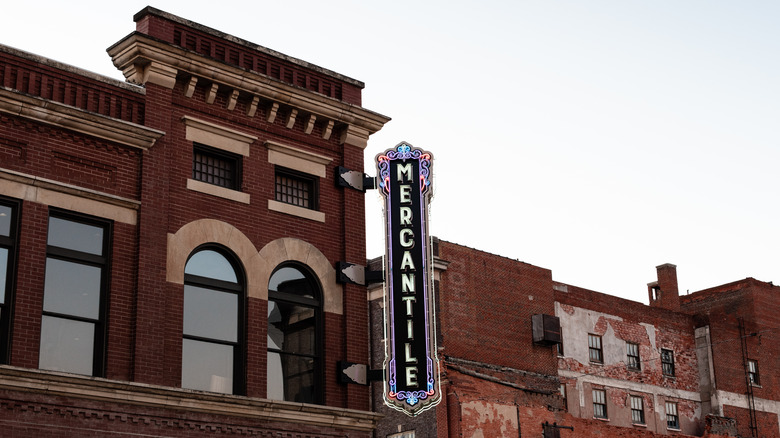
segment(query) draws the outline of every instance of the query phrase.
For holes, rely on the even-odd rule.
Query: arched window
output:
[[[305,267],[288,263],[276,269],[270,279],[268,289],[268,398],[273,399],[309,403],[320,403],[322,398],[320,387],[321,377],[321,344],[320,340],[321,310],[321,294],[319,284]]]
[[[243,275],[236,262],[219,248],[208,247],[195,251],[185,265],[183,334],[182,353],[182,388],[194,389],[231,394],[244,394],[244,323],[245,294]]]

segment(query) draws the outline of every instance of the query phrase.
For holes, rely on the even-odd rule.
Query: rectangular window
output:
[[[669,402],[665,402],[665,406],[667,425],[667,429],[673,429],[678,430],[680,429],[678,413],[677,404],[676,402]]]
[[[241,161],[240,156],[203,145],[195,143],[193,151],[193,165],[192,178],[195,180],[234,190],[240,190],[241,185],[240,176],[240,167]]]
[[[565,384],[562,383],[559,390],[562,398],[563,404],[563,409],[568,410],[567,396],[566,392],[566,388]]]
[[[594,418],[606,419],[607,417],[606,394],[605,390],[599,390],[595,389],[592,391],[593,401]]]
[[[760,385],[760,381],[758,365],[756,360],[748,360],[747,364],[748,366],[748,375],[751,385]]]
[[[592,362],[603,363],[602,337],[598,335],[588,334],[589,352],[589,360]]]
[[[55,212],[50,216],[49,221],[39,361],[39,368],[87,375],[102,376],[104,371],[105,307],[108,280],[107,276],[110,224]]]
[[[561,337],[561,341],[557,343],[556,344],[556,351],[558,356],[564,356],[564,351],[563,340]]]
[[[387,435],[387,438],[415,438],[415,432],[413,429],[412,431],[408,431]]]
[[[661,357],[662,371],[664,376],[674,377],[675,373],[674,354],[672,350],[665,349],[661,349]]]
[[[13,295],[15,274],[18,218],[19,203],[17,202],[0,198],[0,364],[7,364],[9,356],[11,319],[11,304],[13,300]]]
[[[635,370],[640,370],[640,364],[639,345],[631,342],[626,342],[627,354],[627,368]]]
[[[645,424],[643,401],[642,397],[630,395],[631,413],[632,423],[637,424]]]
[[[289,204],[308,209],[314,210],[318,209],[317,201],[318,197],[317,190],[317,179],[316,177],[284,168],[276,167],[275,176],[275,200],[284,203]]]

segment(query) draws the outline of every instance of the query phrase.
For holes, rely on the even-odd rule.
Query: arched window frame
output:
[[[269,345],[267,349],[268,353],[274,353],[290,355],[300,357],[311,357],[315,360],[313,380],[313,398],[304,402],[316,404],[322,404],[324,400],[324,384],[323,376],[324,360],[323,335],[324,331],[323,288],[317,275],[307,266],[299,262],[289,261],[279,265],[274,269],[269,278],[268,301],[269,310],[273,302],[279,302],[287,304],[293,304],[312,308],[314,312],[314,354],[308,354],[292,353],[273,348]],[[276,273],[284,268],[294,268],[303,274],[316,296],[311,299],[294,294],[283,292],[274,291],[270,289],[270,282]],[[283,396],[284,401],[297,401],[287,399]],[[270,359],[268,365],[270,373]]]
[[[229,345],[234,347],[233,362],[233,382],[232,395],[246,395],[246,379],[247,309],[248,303],[246,274],[236,255],[222,245],[207,243],[196,247],[187,258],[184,269],[184,289],[188,286],[194,286],[208,289],[237,294],[237,312],[236,317],[237,337],[235,342],[231,342],[188,334],[184,330],[182,325],[182,338],[223,345]],[[234,283],[185,272],[188,265],[193,256],[203,251],[213,251],[224,257],[233,269],[238,283]],[[186,316],[183,296],[182,319],[183,324]]]

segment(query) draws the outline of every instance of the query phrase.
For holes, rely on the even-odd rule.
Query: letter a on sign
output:
[[[432,195],[431,178],[432,154],[401,142],[396,147],[378,155],[376,159],[379,176],[379,188],[385,202],[386,236],[386,248],[385,267],[386,277],[384,301],[385,314],[386,352],[384,366],[384,400],[390,407],[414,416],[436,405],[441,399],[439,376],[439,363],[436,355],[432,252],[428,230],[428,205]]]

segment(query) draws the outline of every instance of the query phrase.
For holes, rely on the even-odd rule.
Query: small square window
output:
[[[672,350],[665,349],[661,349],[661,356],[662,372],[664,376],[673,377],[675,376],[674,354]]]
[[[626,342],[627,356],[627,368],[635,370],[640,370],[641,365],[640,364],[639,345],[631,342]]]
[[[606,394],[605,390],[600,390],[594,389],[592,392],[593,402],[594,418],[606,419],[607,417]]]
[[[240,164],[242,159],[237,155],[196,143],[193,150],[193,165],[192,178],[195,180],[234,190],[240,190]]]
[[[314,210],[318,210],[318,199],[317,188],[318,178],[314,176],[284,168],[277,167],[275,173],[275,200],[284,203],[289,204],[308,209]]]
[[[589,361],[597,363],[603,363],[602,337],[598,335],[588,334],[589,354]]]
[[[748,374],[749,380],[751,384],[756,386],[760,385],[760,381],[758,365],[756,360],[747,360],[748,370]]]
[[[678,411],[676,402],[665,402],[666,417],[667,423],[667,428],[671,429],[680,430]]]
[[[645,424],[643,401],[642,397],[630,395],[631,412],[632,422],[634,424]]]

